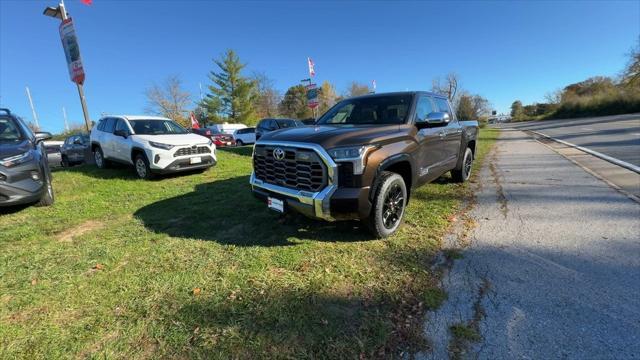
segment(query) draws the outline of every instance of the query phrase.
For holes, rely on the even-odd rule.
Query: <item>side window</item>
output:
[[[252,134],[250,133],[255,133],[255,128],[251,128],[247,130],[247,133]]]
[[[428,115],[434,111],[432,102],[430,97],[425,96],[421,96],[418,101],[416,109],[416,121],[426,121]]]
[[[106,119],[102,118],[104,119],[100,119],[98,125],[97,129],[100,131],[104,131],[105,123],[106,123]]]
[[[274,130],[278,129],[278,128],[277,124],[275,120],[268,120],[265,125],[266,129],[269,130]]]
[[[439,112],[444,112],[449,113],[449,114],[452,118],[452,114],[447,100],[442,98],[436,98],[435,101]]]
[[[107,118],[106,120],[105,118],[105,123],[103,127],[103,131],[110,133],[113,133],[114,131],[116,119],[112,118]]]
[[[128,135],[129,131],[129,130],[127,126],[126,125],[125,121],[121,119],[117,119],[115,130],[122,130],[126,132]]]
[[[261,120],[258,124],[257,128],[262,130],[265,129],[266,120]]]

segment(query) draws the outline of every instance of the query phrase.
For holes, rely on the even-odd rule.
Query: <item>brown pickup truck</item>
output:
[[[311,217],[332,221],[358,219],[366,223],[374,236],[384,238],[395,232],[401,223],[412,190],[439,177],[450,170],[455,181],[462,182],[468,180],[475,152],[478,129],[478,121],[458,121],[446,97],[428,92],[400,92],[361,96],[340,101],[319,118],[315,125],[279,130],[266,134],[255,144],[253,158],[254,170],[250,179],[254,195],[268,203],[269,208],[281,212],[296,211]]]

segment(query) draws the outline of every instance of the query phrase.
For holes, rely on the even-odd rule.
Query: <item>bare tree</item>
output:
[[[345,92],[345,97],[351,97],[364,95],[368,94],[372,91],[371,90],[367,84],[357,83],[359,82],[353,81],[352,81],[348,87],[346,93]]]
[[[456,102],[456,96],[458,91],[459,83],[457,74],[451,72],[446,75],[442,82],[440,77],[434,78],[432,81],[432,92],[442,94],[447,96],[452,103]]]
[[[147,98],[147,106],[144,110],[148,113],[166,117],[174,120],[186,126],[190,126],[187,115],[188,107],[192,102],[190,93],[182,89],[182,80],[176,75],[171,75],[165,79],[161,85],[155,84],[146,89],[145,94]]]
[[[254,90],[257,93],[254,95],[255,101],[255,110],[258,118],[263,118],[274,117],[278,115],[278,106],[282,98],[280,94],[276,89],[274,85],[274,81],[268,77],[265,73],[259,72],[254,72],[251,77],[251,80],[255,83]]]

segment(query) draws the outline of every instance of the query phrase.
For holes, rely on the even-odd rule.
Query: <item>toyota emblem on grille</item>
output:
[[[277,148],[273,150],[273,157],[277,160],[283,160],[285,156],[285,154],[284,150],[280,148]]]

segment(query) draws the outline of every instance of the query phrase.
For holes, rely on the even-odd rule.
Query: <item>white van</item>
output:
[[[216,132],[220,132],[225,133],[231,135],[233,135],[234,131],[241,129],[247,128],[247,126],[243,124],[235,124],[225,123],[223,124],[217,124],[211,125],[206,128],[208,128],[215,131]]]

